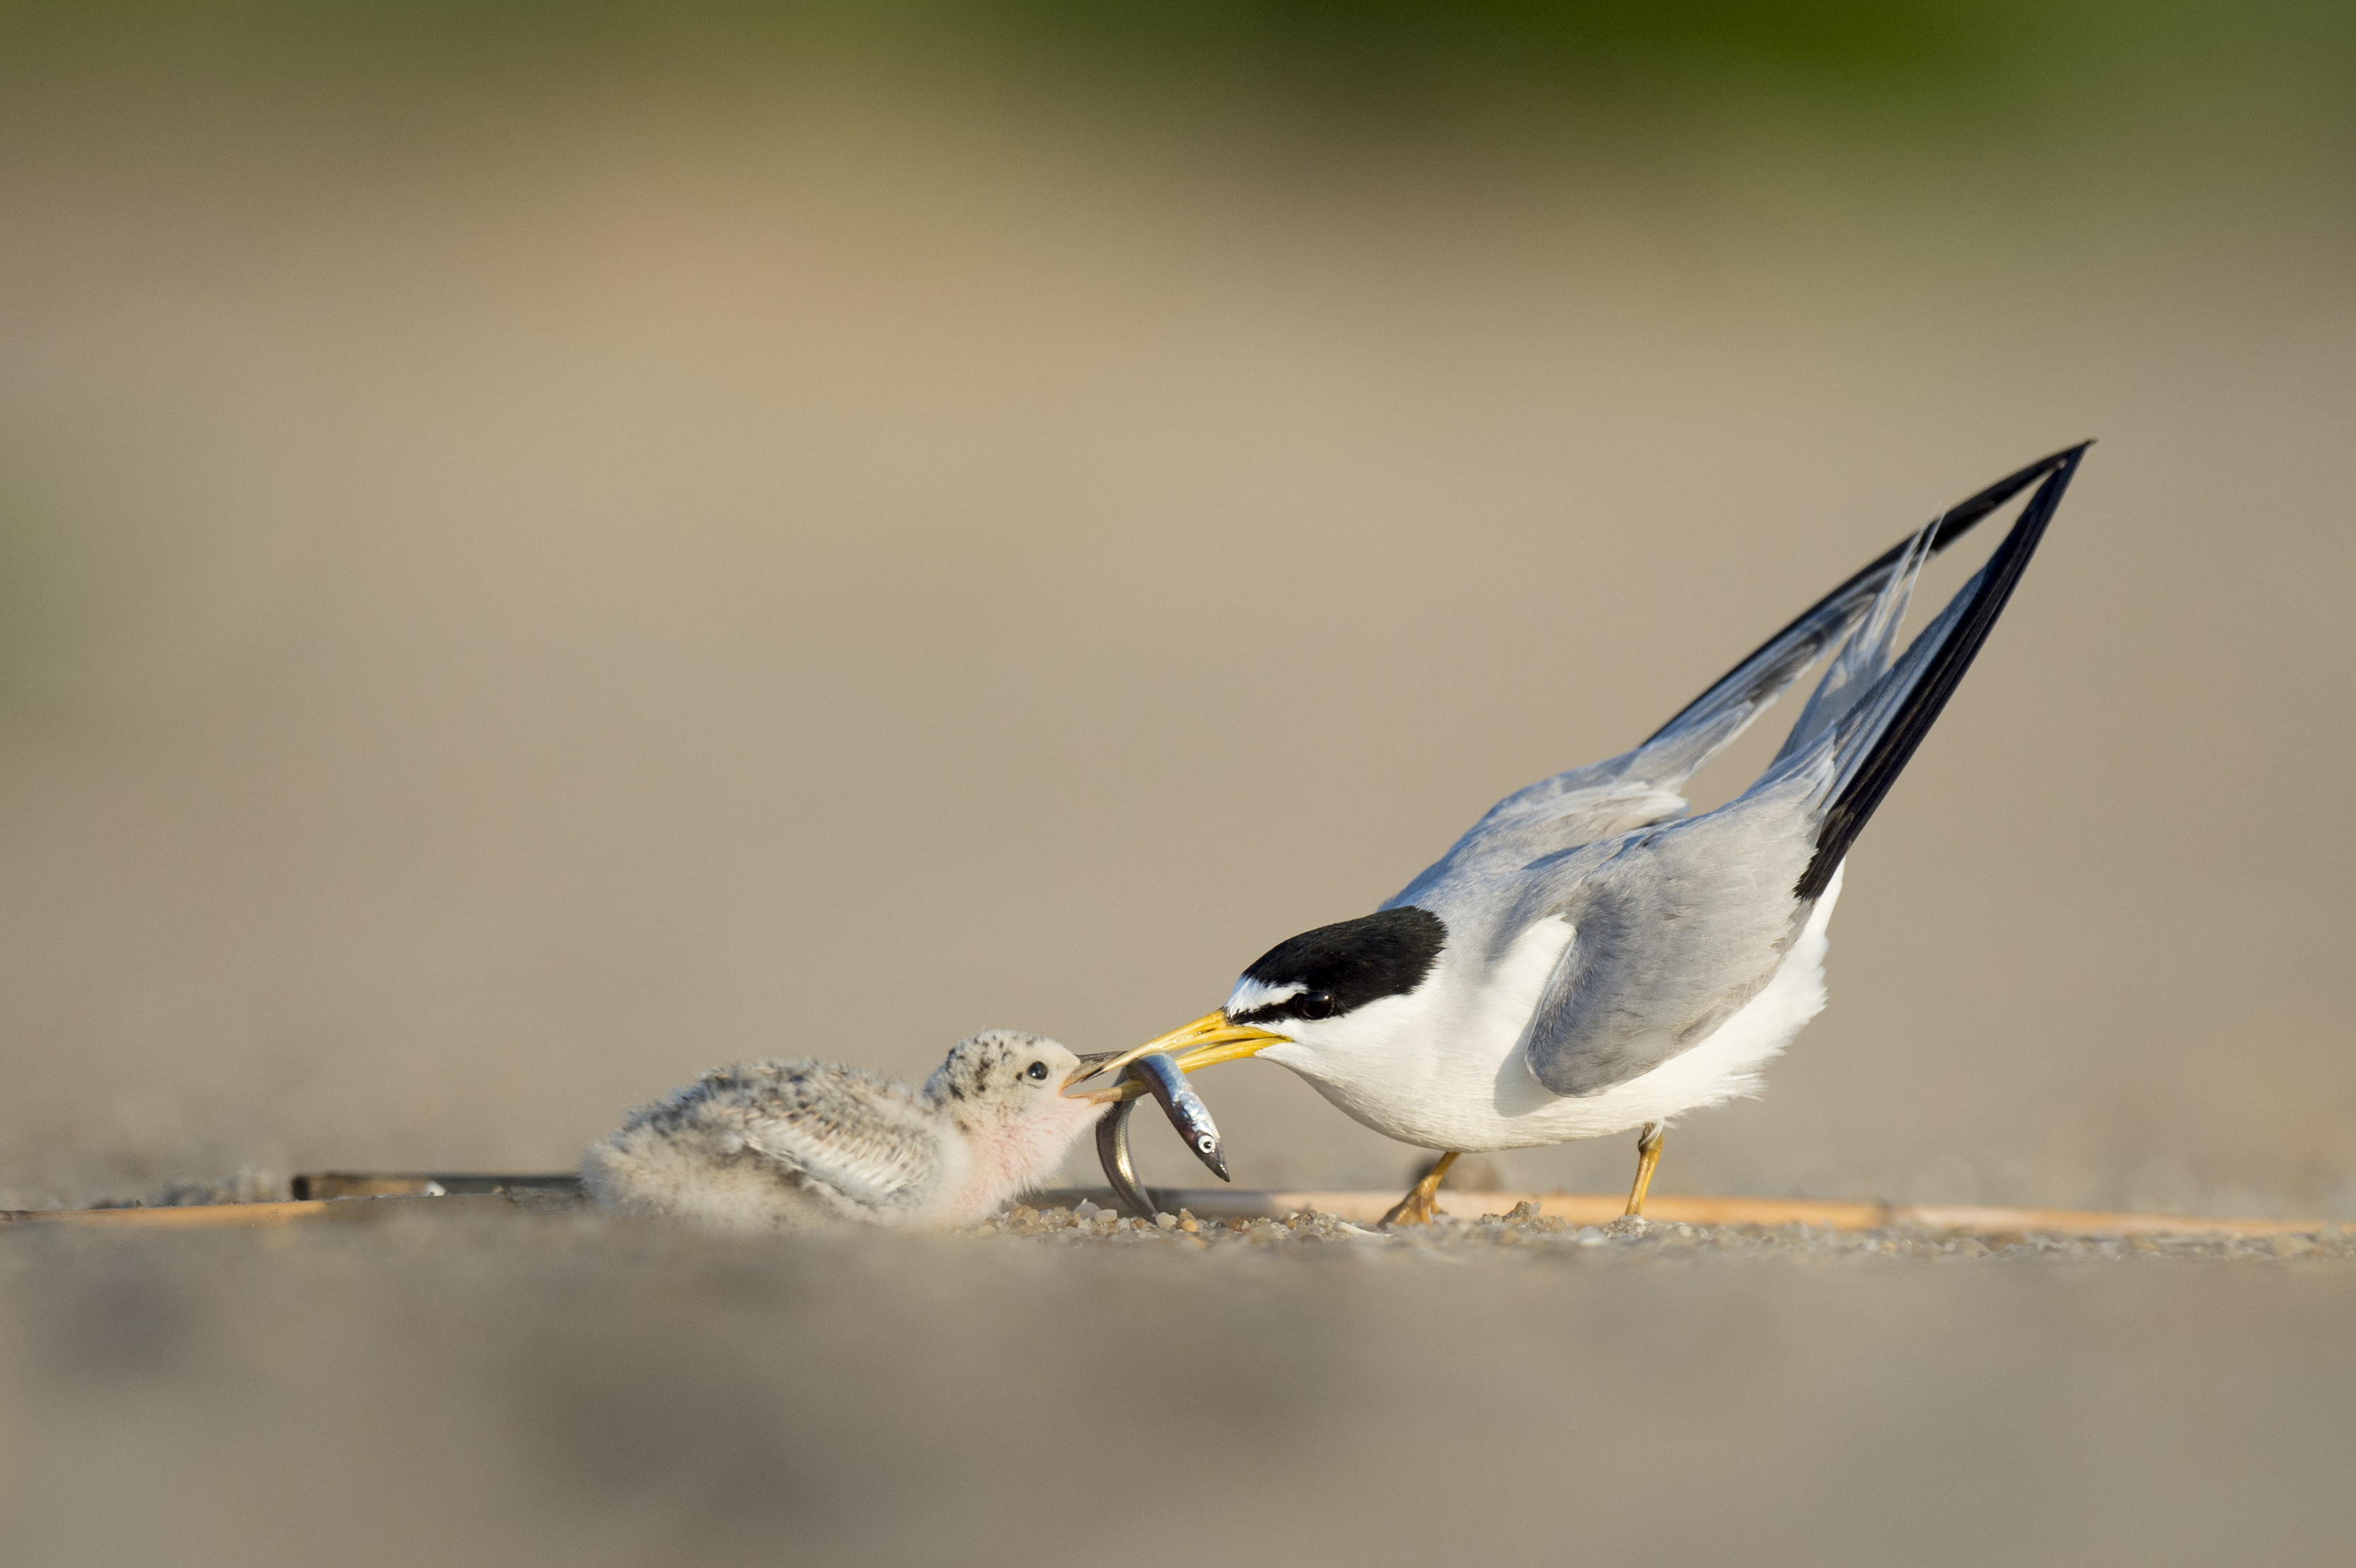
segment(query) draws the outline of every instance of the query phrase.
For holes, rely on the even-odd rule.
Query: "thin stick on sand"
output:
[[[1647,1201],[1648,1220],[1708,1227],[1808,1227],[1848,1231],[1903,1228],[1973,1235],[2120,1236],[2260,1236],[2334,1232],[2342,1227],[2321,1219],[2251,1219],[1967,1205],[1902,1205],[1882,1202],[1658,1195]],[[455,1213],[562,1208],[578,1200],[578,1179],[569,1176],[338,1175],[296,1177],[296,1191],[354,1194],[258,1204],[49,1210],[0,1210],[0,1226],[59,1224],[134,1229],[262,1228],[305,1220],[369,1220],[398,1212]],[[1365,1190],[1277,1190],[1175,1188],[1149,1190],[1158,1206],[1173,1213],[1183,1208],[1202,1218],[1273,1218],[1309,1209],[1360,1223],[1377,1221],[1395,1201],[1389,1193]],[[1624,1195],[1443,1191],[1437,1194],[1440,1213],[1458,1220],[1504,1215],[1527,1203],[1538,1217],[1598,1227],[1622,1217]],[[1033,1194],[1034,1206],[1068,1207],[1087,1200],[1113,1208],[1112,1194],[1103,1189],[1073,1187]]]

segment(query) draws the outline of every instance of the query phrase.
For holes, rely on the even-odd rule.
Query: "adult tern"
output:
[[[1441,1155],[1388,1217],[1394,1222],[1429,1221],[1440,1181],[1456,1156],[1638,1131],[1640,1157],[1626,1211],[1640,1218],[1666,1125],[1681,1115],[1758,1090],[1761,1071],[1826,1004],[1822,964],[1847,854],[1968,669],[2040,541],[2090,442],[2028,466],[1936,518],[1832,591],[1631,751],[1536,783],[1502,800],[1444,855],[1373,914],[1310,930],[1279,944],[1246,969],[1221,1008],[1101,1065],[1117,1077],[1131,1058],[1166,1051],[1183,1072],[1253,1055],[1283,1064],[1362,1124]],[[1688,817],[1680,789],[1822,656],[1838,650],[1774,760],[1748,789],[1722,808]],[[1895,658],[1898,628],[1918,573],[1930,557],[2033,484],[2021,515],[1983,567]]]

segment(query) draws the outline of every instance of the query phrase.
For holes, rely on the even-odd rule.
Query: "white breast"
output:
[[[1626,1132],[1760,1091],[1762,1070],[1825,1005],[1824,963],[1828,921],[1842,887],[1838,869],[1770,983],[1703,1041],[1650,1071],[1593,1096],[1558,1096],[1537,1080],[1523,1049],[1540,992],[1572,932],[1558,918],[1526,930],[1482,983],[1456,995],[1430,987],[1417,995],[1384,999],[1356,1012],[1348,1041],[1322,1048],[1313,1038],[1273,1046],[1260,1054],[1298,1072],[1347,1115],[1388,1136],[1428,1149],[1477,1152],[1537,1146]]]

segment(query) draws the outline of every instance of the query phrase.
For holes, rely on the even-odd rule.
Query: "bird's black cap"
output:
[[[1229,1016],[1232,1022],[1265,1026],[1276,1021],[1313,1020],[1344,1015],[1380,998],[1410,993],[1423,982],[1446,943],[1445,923],[1430,910],[1409,906],[1315,929],[1278,944],[1245,971],[1243,980],[1276,991],[1298,985],[1300,991]]]

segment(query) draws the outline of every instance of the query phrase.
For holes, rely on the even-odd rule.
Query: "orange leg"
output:
[[[1647,1190],[1659,1159],[1665,1132],[1660,1123],[1647,1122],[1641,1133],[1638,1150],[1639,1157],[1636,1174],[1623,1218],[1641,1218]]]
[[[1385,1225],[1428,1224],[1433,1220],[1436,1209],[1436,1194],[1442,1179],[1460,1155],[1456,1151],[1442,1154],[1383,1219]]]

